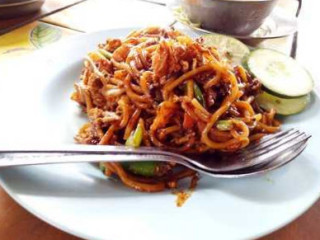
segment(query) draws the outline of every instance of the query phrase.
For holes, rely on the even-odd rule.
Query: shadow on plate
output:
[[[44,166],[18,167],[14,169],[7,168],[0,171],[1,177],[11,190],[20,194],[36,196],[49,196],[73,198],[114,198],[147,196],[151,197],[171,194],[169,190],[161,193],[143,193],[137,192],[124,186],[119,180],[107,178],[93,164],[67,164],[63,165],[53,165],[49,168]],[[302,155],[295,161],[280,169],[274,171],[267,175],[262,176],[234,179],[215,179],[203,176],[200,180],[199,185],[195,190],[194,195],[202,195],[203,190],[213,189],[220,192],[230,194],[239,198],[262,203],[274,203],[293,200],[302,197],[311,190],[316,188],[314,185],[319,177],[317,170],[313,169],[309,157]],[[210,197],[214,198],[216,194],[212,193]]]
[[[251,177],[236,179],[220,179],[214,180],[209,177],[203,178],[196,191],[199,191],[213,187],[212,181],[215,181],[214,188],[222,192],[233,195],[239,198],[262,203],[267,203],[274,202],[274,203],[294,200],[304,196],[308,191],[316,189],[315,183],[320,181],[316,179],[320,177],[317,170],[313,168],[310,160],[312,156],[301,155],[299,158],[283,167],[261,176]]]
[[[126,187],[117,179],[105,177],[98,168],[90,164],[84,163],[86,164],[67,164],[53,165],[48,168],[48,166],[30,166],[1,169],[0,172],[0,178],[11,191],[14,192],[25,195],[40,196],[48,196],[74,198],[103,198],[134,197],[144,196],[149,193],[141,193]],[[167,192],[152,194],[155,195],[167,194]]]

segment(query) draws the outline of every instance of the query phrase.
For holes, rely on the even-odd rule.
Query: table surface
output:
[[[75,240],[80,238],[74,237],[51,226],[34,216],[21,207],[0,187],[0,239],[13,240],[20,239],[18,240],[31,239],[36,240],[40,239],[53,240]],[[307,1],[303,6],[301,15],[299,19],[299,42],[297,54],[299,60],[307,65],[313,76],[320,76],[320,70],[318,66],[318,61],[313,61],[312,57],[312,53],[320,52],[317,40],[314,29],[309,23],[312,22],[319,22],[320,16],[317,11],[316,2],[311,4]],[[320,233],[319,223],[320,221],[320,201],[318,201],[303,215],[288,225],[273,233],[260,239],[261,240],[281,239],[282,240],[298,240],[302,239],[307,240],[319,239]],[[77,16],[85,13],[81,9],[81,4],[88,4],[83,9],[87,9],[91,5],[87,3],[82,3],[76,6],[50,17],[43,20],[46,22],[72,29],[76,29],[85,31],[91,27],[88,25],[82,25],[78,20]],[[168,20],[167,13],[163,12],[167,24]],[[117,22],[119,26],[125,25],[125,22]],[[92,2],[98,2],[102,0],[92,0]],[[82,26],[84,26],[84,29],[77,29]],[[81,10],[75,11],[76,7]],[[163,10],[159,8],[159,13]],[[281,0],[285,2],[290,0]],[[141,1],[139,7],[141,10]],[[153,9],[157,8],[154,5]],[[105,26],[98,26],[102,28]],[[152,23],[158,23],[156,21]],[[1,44],[1,35],[0,42]]]

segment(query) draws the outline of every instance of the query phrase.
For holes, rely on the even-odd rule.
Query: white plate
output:
[[[311,106],[303,113],[284,119],[285,127],[293,126],[314,134],[305,152],[293,162],[265,176],[251,177],[240,179],[214,179],[207,177],[202,178],[197,189],[183,207],[179,208],[175,206],[175,196],[168,191],[155,194],[140,193],[125,187],[120,183],[106,179],[93,164],[74,164],[22,167],[1,169],[0,178],[2,185],[15,200],[38,217],[59,228],[75,235],[90,239],[108,239],[112,240],[133,239],[147,240],[194,239],[250,239],[264,235],[285,225],[307,210],[318,199],[320,186],[319,142],[318,125],[320,117],[319,98],[313,95]],[[73,137],[84,120],[76,104],[70,100],[73,84],[78,79],[82,64],[83,56],[90,50],[94,49],[99,42],[104,42],[107,37],[117,37],[126,35],[129,29],[120,29],[82,35],[54,45],[18,62],[0,65],[0,108],[2,114],[0,128],[0,146],[7,144],[14,145],[32,143],[42,144],[73,143]]]

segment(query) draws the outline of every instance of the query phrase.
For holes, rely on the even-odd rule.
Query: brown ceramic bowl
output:
[[[262,24],[265,19],[269,15],[276,4],[277,0],[180,0],[183,8],[192,22],[200,23],[202,28],[222,33],[241,36],[248,35],[255,31]]]
[[[36,12],[40,10],[45,0],[0,0],[0,19],[11,18],[19,17],[31,14]]]

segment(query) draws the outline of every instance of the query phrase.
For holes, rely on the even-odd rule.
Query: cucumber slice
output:
[[[252,51],[247,60],[247,65],[250,72],[254,75],[262,82],[263,86],[270,90],[278,95],[285,97],[299,97],[307,94],[311,92],[313,88],[314,84],[312,79],[309,73],[298,63],[293,59],[279,52],[273,50],[267,49],[259,49]]]
[[[234,65],[238,65],[242,63],[243,58],[249,54],[250,52],[249,48],[243,43],[240,41],[232,37],[220,34],[208,34],[210,35],[206,35],[202,36],[203,41],[203,45],[209,47],[216,47],[221,55],[226,57],[231,64]]]
[[[310,101],[310,94],[308,94],[304,96],[296,98],[282,98],[278,97],[264,91],[256,97],[256,100],[260,107],[268,111],[272,109],[272,108],[275,109],[276,113],[282,115],[290,115],[298,113],[305,109],[305,108],[308,104]]]

